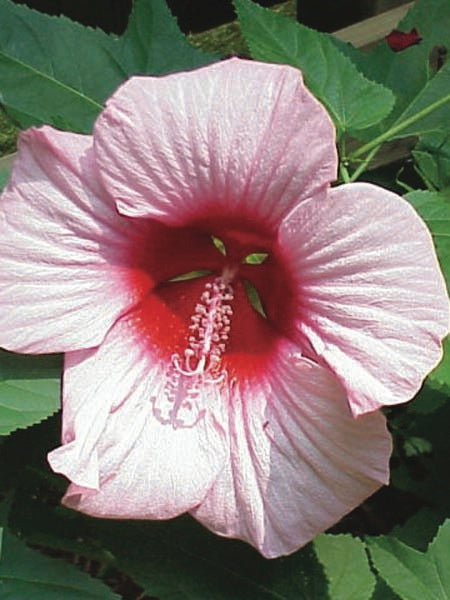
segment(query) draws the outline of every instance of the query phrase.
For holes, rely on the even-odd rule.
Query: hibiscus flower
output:
[[[269,558],[294,551],[337,521],[387,481],[391,441],[380,407],[409,401],[441,356],[441,340],[448,330],[448,300],[429,232],[409,204],[393,193],[362,182],[331,188],[337,169],[334,127],[324,108],[305,87],[298,69],[233,59],[197,70],[163,77],[133,77],[112,96],[95,124],[93,136],[61,132],[46,126],[23,132],[11,180],[0,201],[0,343],[9,350],[33,353],[64,352],[62,446],[49,454],[51,467],[71,480],[63,503],[91,515],[114,518],[167,519],[187,511],[217,534],[244,539]]]

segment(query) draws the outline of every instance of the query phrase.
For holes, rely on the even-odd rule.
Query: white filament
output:
[[[211,385],[215,388],[226,380],[226,372],[221,363],[229,338],[233,311],[231,304],[234,298],[234,293],[230,282],[232,277],[230,272],[224,271],[223,275],[207,283],[198,303],[196,304],[189,328],[190,332],[187,342],[187,346],[182,355],[176,353],[172,355],[166,376],[166,384],[160,398],[152,397],[153,411],[156,418],[163,424],[171,424],[174,428],[193,427],[205,414],[204,402],[212,393]]]

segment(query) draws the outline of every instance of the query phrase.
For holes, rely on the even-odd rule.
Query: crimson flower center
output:
[[[140,306],[140,315],[136,324],[139,328],[140,338],[165,366],[164,389],[156,390],[152,400],[154,413],[161,423],[169,423],[174,427],[193,426],[204,414],[204,398],[216,396],[218,392],[238,381],[259,377],[276,349],[278,342],[292,331],[294,299],[292,280],[273,235],[221,219],[220,225],[215,227],[193,226],[178,228],[152,224],[147,244],[138,256],[138,275],[129,283],[143,287],[147,280],[148,292]]]

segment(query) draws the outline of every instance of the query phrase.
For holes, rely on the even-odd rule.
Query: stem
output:
[[[437,191],[436,187],[432,184],[428,177],[425,176],[416,165],[414,168],[415,172],[419,175],[426,185],[429,191],[435,192]],[[412,189],[407,191],[414,191],[413,187]]]
[[[358,168],[354,171],[348,182],[354,182],[366,168],[373,158],[377,152],[379,150],[380,146],[375,146],[369,153],[361,163]]]
[[[339,169],[341,178],[344,183],[349,183],[350,181],[350,176],[346,165],[345,163],[341,161],[339,165]]]
[[[410,125],[423,118],[450,100],[450,93],[439,100],[423,109],[414,115],[399,123],[393,126],[385,132],[359,148],[349,156],[349,160],[353,160],[370,151],[375,147],[379,146],[383,143],[395,137],[397,134]]]
[[[416,190],[414,188],[399,180],[396,180],[397,185],[398,185],[405,190],[406,193],[410,193]]]

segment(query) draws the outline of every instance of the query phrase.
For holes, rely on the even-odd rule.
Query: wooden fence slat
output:
[[[355,46],[361,48],[369,46],[382,39],[393,30],[413,5],[415,2],[410,2],[380,14],[334,32],[333,35],[342,41],[349,42]]]

